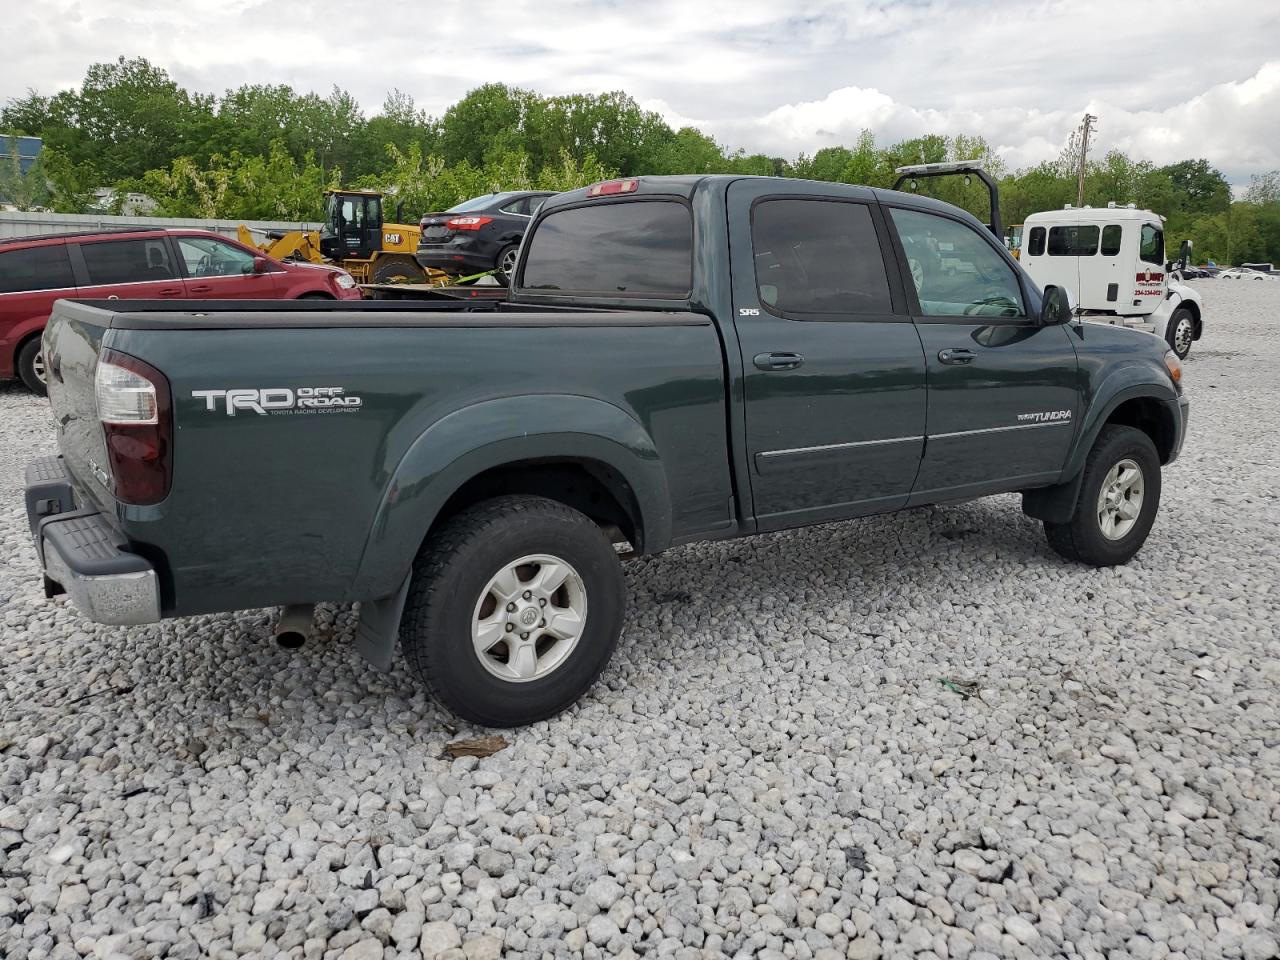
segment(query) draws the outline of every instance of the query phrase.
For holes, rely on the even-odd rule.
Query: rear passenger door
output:
[[[923,346],[928,375],[928,407],[925,454],[910,502],[914,503],[977,496],[1055,480],[1061,472],[1072,436],[1078,403],[1077,360],[1068,325],[1043,326],[1028,314],[1018,271],[989,232],[943,212],[886,204],[884,209],[900,241],[914,319]]]
[[[919,465],[923,444],[926,402],[923,355],[919,337],[907,314],[900,276],[887,268],[891,249],[880,209],[867,190],[833,185],[818,194],[812,184],[742,179],[730,185],[728,194],[734,313],[744,369],[745,426],[754,509],[760,529],[766,530],[898,509],[905,504]]]
[[[87,298],[129,299],[182,299],[185,295],[185,288],[168,236],[155,236],[142,238],[99,240],[82,240],[67,247],[78,281],[78,295]]]

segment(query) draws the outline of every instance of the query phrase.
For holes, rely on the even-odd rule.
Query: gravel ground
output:
[[[617,956],[901,957],[1276,958],[1280,851],[1280,502],[1280,284],[1201,283],[1213,329],[1186,364],[1193,428],[1181,461],[1167,474],[1161,515],[1147,547],[1129,567],[1095,572],[1058,561],[1011,497],[743,541],[690,547],[628,566],[631,618],[615,661],[593,693],[563,717],[508,734],[512,745],[486,760],[441,758],[453,722],[420,694],[402,666],[385,677],[350,652],[351,610],[321,609],[328,637],[292,654],[275,648],[262,610],[127,629],[92,626],[41,595],[19,498],[23,463],[54,448],[46,408],[13,385],[0,391],[0,957],[281,957],[321,958]]]

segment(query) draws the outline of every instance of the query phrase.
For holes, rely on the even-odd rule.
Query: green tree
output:
[[[15,135],[7,141],[8,149],[6,154],[0,156],[0,198],[21,211],[30,211],[47,206],[51,198],[50,190],[38,162],[25,173],[22,169],[18,143]]]
[[[729,164],[722,149],[712,138],[692,127],[684,127],[666,137],[646,164],[631,172],[638,174],[664,175],[671,174],[708,174],[729,172]]]
[[[1251,176],[1250,184],[1244,195],[1244,201],[1255,204],[1280,204],[1280,170],[1275,170],[1268,173]]]
[[[1194,213],[1215,213],[1227,210],[1231,203],[1230,185],[1223,174],[1203,159],[1181,161],[1158,169],[1169,176],[1175,192],[1176,210]]]
[[[487,159],[509,153],[521,148],[525,140],[527,118],[537,99],[535,93],[492,83],[472,90],[446,111],[440,122],[439,147],[441,156],[450,165],[466,163],[473,167],[483,166]]]
[[[168,169],[148,171],[141,180],[141,189],[156,201],[161,215],[177,217],[284,220],[319,220],[322,214],[324,190],[337,184],[337,170],[326,173],[309,154],[300,164],[290,156],[281,140],[271,143],[268,156],[246,156],[234,150],[228,156],[214,155],[206,165],[197,164],[191,157],[177,158]]]

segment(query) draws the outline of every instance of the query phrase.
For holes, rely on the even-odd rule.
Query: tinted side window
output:
[[[1103,256],[1114,256],[1120,253],[1122,238],[1122,226],[1114,224],[1103,227],[1101,238],[1101,252]]]
[[[76,284],[72,274],[66,249],[63,244],[52,245],[0,252],[0,293],[74,288]]]
[[[1141,229],[1139,254],[1141,259],[1146,262],[1163,265],[1164,259],[1163,230],[1149,224],[1144,224]]]
[[[1099,237],[1099,227],[1091,225],[1063,226],[1050,228],[1048,236],[1048,252],[1050,256],[1092,256],[1097,253]]]
[[[527,289],[670,299],[680,299],[690,294],[692,282],[692,221],[689,209],[677,201],[626,201],[567,209],[547,216],[537,227],[530,241],[520,284]]]
[[[168,243],[163,239],[138,239],[87,243],[80,245],[91,284],[98,285],[167,280],[177,276],[170,259]]]
[[[826,200],[782,199],[759,202],[752,211],[752,238],[757,292],[761,303],[779,315],[886,314],[892,311],[886,268],[869,208],[863,204]]]
[[[513,215],[528,215],[529,197],[518,199],[507,204],[500,208],[501,212]]]
[[[966,224],[943,217],[918,211],[889,208],[901,239],[923,316],[1023,317],[1024,313],[1020,288],[1014,271],[980,233]]]
[[[1031,229],[1028,250],[1030,256],[1041,256],[1045,253],[1046,235],[1046,230],[1042,227],[1035,227]]]

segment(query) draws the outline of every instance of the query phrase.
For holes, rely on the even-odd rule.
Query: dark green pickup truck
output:
[[[1178,455],[1188,417],[1176,357],[1152,334],[1073,320],[1066,290],[1039,291],[978,220],[943,203],[891,191],[792,180],[714,176],[617,180],[548,199],[529,228],[506,302],[310,303],[59,302],[43,339],[61,455],[30,465],[27,507],[49,594],[65,592],[87,618],[120,625],[237,608],[286,605],[284,639],[300,639],[295,605],[360,601],[359,649],[385,669],[399,640],[412,666],[437,697],[460,715],[488,725],[518,725],[554,714],[583,694],[608,661],[625,619],[621,557],[700,540],[726,538],[1017,490],[1058,554],[1097,566],[1126,562],[1144,543],[1158,508],[1162,467]]]

